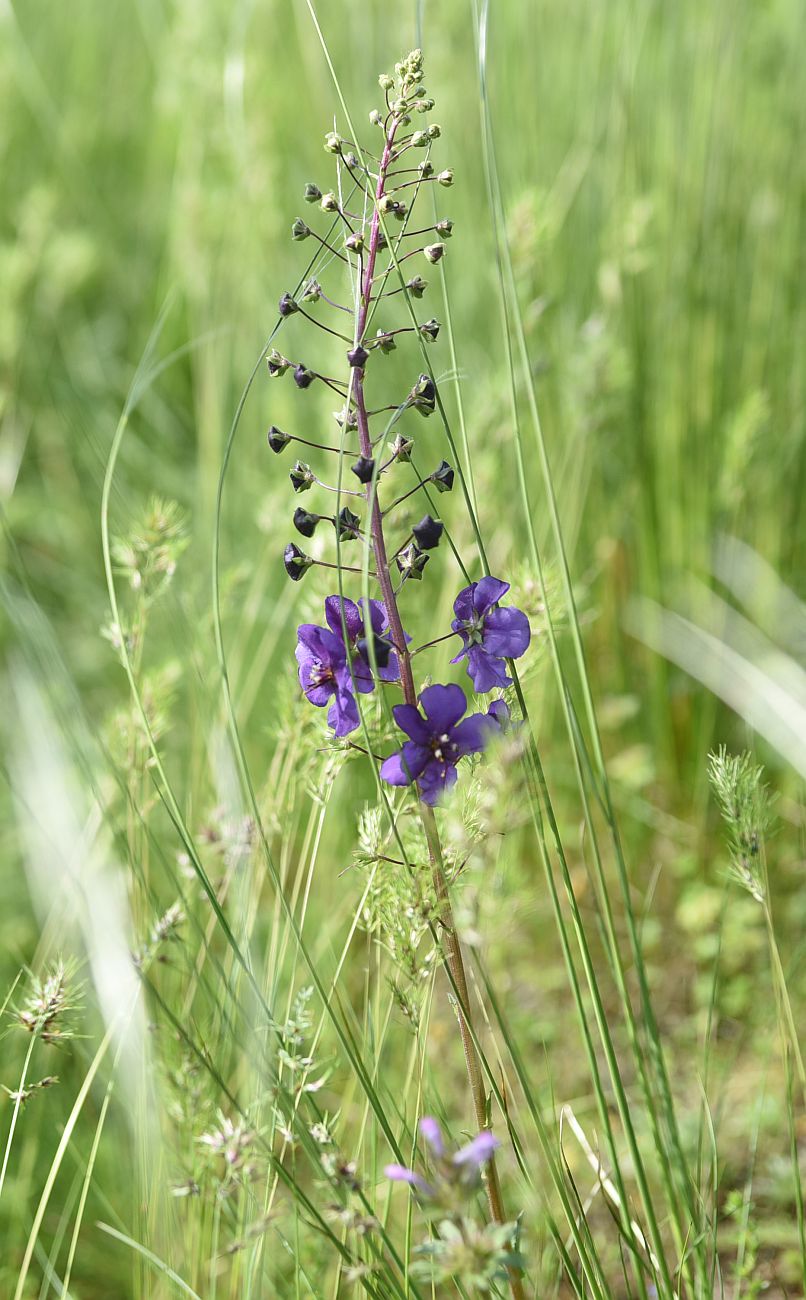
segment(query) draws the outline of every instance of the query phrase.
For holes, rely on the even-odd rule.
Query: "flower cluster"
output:
[[[339,739],[347,736],[361,725],[358,698],[384,685],[404,695],[393,709],[394,720],[408,739],[382,763],[381,777],[392,786],[416,785],[422,801],[433,805],[455,782],[460,758],[479,753],[509,717],[504,701],[494,700],[487,713],[467,713],[467,698],[458,684],[434,684],[417,695],[412,670],[412,655],[455,636],[462,645],[452,662],[464,661],[475,691],[482,694],[511,685],[506,663],[525,654],[531,636],[525,613],[502,603],[510,585],[487,575],[457,594],[451,628],[427,645],[411,649],[401,621],[400,598],[421,583],[446,530],[433,502],[453,489],[456,471],[445,459],[425,474],[415,467],[415,441],[409,425],[415,414],[427,418],[442,404],[433,374],[423,371],[407,392],[369,403],[369,378],[407,336],[424,353],[438,338],[441,324],[434,316],[420,322],[417,309],[429,282],[409,269],[410,259],[422,257],[429,267],[443,263],[454,222],[445,216],[415,230],[411,218],[418,197],[427,186],[451,187],[453,171],[436,169],[430,154],[442,131],[433,121],[414,126],[415,117],[425,119],[435,105],[425,89],[422,53],[416,49],[379,80],[386,106],[369,114],[372,125],[382,133],[379,152],[371,153],[332,130],[325,138],[325,151],[336,161],[337,175],[333,188],[309,182],[303,200],[324,215],[324,225],[297,216],[291,228],[295,242],[311,241],[316,251],[300,287],[279,298],[279,322],[293,330],[312,326],[344,344],[345,370],[341,377],[272,348],[267,357],[270,378],[291,374],[300,391],[323,385],[337,396],[338,444],[321,435],[303,437],[270,425],[267,444],[276,455],[297,442],[304,457],[295,460],[288,474],[294,493],[336,494],[333,513],[295,507],[292,524],[303,538],[313,538],[321,524],[330,524],[336,536],[335,565],[289,541],[283,562],[289,578],[299,582],[314,565],[339,568],[342,576],[363,571],[342,563],[342,547],[362,544],[373,563],[366,566],[380,596],[366,603],[331,594],[325,601],[324,624],[304,623],[298,628],[296,654],[301,689],[313,706],[327,709],[328,724]],[[352,475],[329,483],[307,460],[312,451],[346,457]],[[346,264],[358,289],[344,304],[324,278]],[[386,494],[388,478],[413,472],[415,482]],[[421,515],[411,507],[422,492],[429,508]],[[391,318],[394,308],[408,308],[401,324]],[[398,536],[386,537],[397,519],[402,526]]]

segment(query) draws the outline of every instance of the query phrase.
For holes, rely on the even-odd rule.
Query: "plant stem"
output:
[[[439,904],[444,936],[444,952],[457,1002],[456,1010],[476,1121],[479,1130],[488,1127],[487,1096],[474,1031],[464,962],[454,920],[444,868],[440,838],[433,809],[421,802],[419,806],[428,849],[434,887]],[[386,551],[382,514],[377,495],[371,483],[365,488],[371,514],[370,527],[377,576],[393,642],[398,648],[401,682],[406,703],[416,708],[417,700],[411,665],[411,656],[406,643]],[[380,164],[363,281],[357,317],[356,345],[361,344],[367,324],[380,231],[379,203],[384,194],[387,172],[391,161],[396,126],[394,121],[388,131]],[[372,457],[372,446],[363,383],[363,370],[356,368],[354,374],[354,393],[359,440],[362,456]],[[486,1166],[486,1189],[491,1216],[497,1224],[507,1222],[495,1162],[492,1158]],[[514,1300],[523,1300],[525,1293],[519,1272],[509,1269],[509,1283]]]

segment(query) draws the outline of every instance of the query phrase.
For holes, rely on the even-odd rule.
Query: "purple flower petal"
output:
[[[490,705],[487,711],[487,715],[503,730],[508,730],[511,719],[510,710],[504,699],[500,698],[493,701]]]
[[[345,658],[344,648],[341,640],[326,629],[312,624],[303,624],[298,627],[297,632],[299,644],[305,647],[317,658],[323,662],[344,662]]]
[[[427,805],[434,805],[457,782],[457,768],[451,764],[431,760],[425,767],[419,779],[420,796]]]
[[[464,589],[458,594],[454,603],[454,612],[458,621],[463,622],[471,619],[474,611],[473,606],[473,595],[476,584],[472,584]],[[458,630],[454,622],[454,630]]]
[[[429,730],[432,735],[450,731],[451,727],[464,715],[467,705],[466,698],[462,688],[455,684],[445,685],[436,684],[426,688],[420,695],[420,704],[429,724]]]
[[[369,604],[370,610],[370,621],[372,629],[377,635],[381,635],[386,629],[388,622],[385,608],[382,602],[370,598]],[[362,624],[362,631],[365,626],[364,611],[364,601],[362,597],[358,603],[361,610]]]
[[[401,750],[385,759],[380,768],[380,777],[389,784],[396,786],[406,786],[419,777],[426,765],[432,757],[430,749],[416,744],[412,741],[408,741],[403,746]]]
[[[435,1156],[440,1157],[444,1156],[444,1145],[439,1124],[433,1117],[427,1116],[423,1116],[419,1123],[419,1131],[426,1140],[431,1148]]]
[[[354,697],[342,687],[337,690],[332,704],[328,712],[328,722],[337,737],[342,737],[357,729],[360,724],[360,719],[357,706]]]
[[[530,643],[531,632],[527,616],[515,606],[491,610],[487,615],[484,622],[483,643],[486,650],[491,654],[500,658],[517,658],[524,654]]]
[[[473,682],[475,690],[479,693],[485,693],[497,687],[504,687],[510,685],[512,679],[507,675],[504,661],[489,654],[484,646],[474,645],[468,649],[468,673]]]
[[[494,577],[484,577],[476,584],[473,594],[473,607],[477,614],[483,614],[493,605],[500,601],[510,588],[510,584]]]
[[[392,1181],[404,1182],[420,1191],[428,1193],[432,1191],[429,1184],[418,1174],[414,1171],[398,1164],[387,1164],[384,1169],[384,1175]]]
[[[454,728],[451,739],[457,748],[456,759],[468,754],[482,752],[497,728],[496,724],[485,714],[477,713],[467,717]]]
[[[394,706],[393,713],[396,724],[414,741],[421,745],[428,745],[432,737],[432,731],[425,722],[417,709],[413,705],[402,704]]]
[[[348,639],[351,643],[359,636],[362,630],[362,617],[357,605],[351,600],[347,598],[343,599],[344,620],[347,629]],[[328,625],[334,634],[341,639],[343,638],[343,629],[341,613],[342,601],[338,595],[333,595],[325,599],[325,615]]]
[[[397,654],[392,651],[389,656],[389,661],[385,667],[379,668],[378,675],[379,679],[384,682],[396,682],[400,680],[400,673],[399,660]]]
[[[453,1165],[464,1166],[470,1165],[478,1167],[489,1161],[500,1144],[491,1132],[483,1130],[469,1143],[458,1151],[453,1158]]]

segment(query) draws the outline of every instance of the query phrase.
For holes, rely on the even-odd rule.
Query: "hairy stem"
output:
[[[453,915],[434,810],[421,802],[420,809],[443,930],[443,947],[457,1002],[456,1010],[477,1126],[481,1130],[488,1125],[487,1098],[481,1065],[476,1045],[465,967]],[[388,560],[381,511],[376,490],[370,482],[365,489],[371,512],[370,528],[377,576],[393,642],[397,648],[403,692],[406,703],[415,707],[417,703],[409,652],[404,634]],[[384,194],[388,169],[392,159],[396,124],[393,119],[388,130],[380,163],[366,262],[357,317],[356,346],[362,343],[368,319],[380,233],[379,203]],[[354,393],[359,441],[362,455],[372,458],[372,445],[361,369],[355,369]],[[491,1216],[498,1223],[507,1222],[495,1162],[491,1159],[486,1168],[486,1187]],[[510,1269],[509,1278],[512,1295],[518,1300],[525,1296],[520,1274]]]

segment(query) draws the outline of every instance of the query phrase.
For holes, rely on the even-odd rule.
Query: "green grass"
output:
[[[435,1113],[458,1145],[476,1129],[446,969],[439,968],[429,877],[386,860],[420,861],[423,835],[399,798],[381,798],[371,763],[326,746],[323,718],[299,699],[293,656],[296,623],[318,616],[335,574],[287,583],[280,556],[292,534],[289,462],[266,449],[266,426],[300,427],[299,395],[261,365],[280,295],[303,277],[310,250],[288,239],[305,181],[333,183],[323,133],[351,118],[365,143],[379,74],[420,43],[442,133],[434,154],[457,175],[437,206],[456,226],[423,308],[444,322],[438,344],[383,358],[393,395],[431,364],[445,407],[414,428],[418,471],[447,456],[462,480],[438,505],[450,532],[404,615],[417,644],[445,627],[463,572],[508,575],[537,633],[515,690],[532,729],[464,782],[439,822],[469,987],[507,1214],[519,1217],[528,1296],[797,1296],[804,1287],[802,1159],[803,886],[803,564],[806,176],[800,58],[806,20],[796,0],[662,6],[589,2],[320,5],[318,32],[307,3],[78,2],[62,8],[31,0],[0,8],[0,500],[2,512],[3,783],[0,787],[0,993],[4,1087],[29,1097],[0,1096],[0,1296],[239,1298],[432,1295],[409,1269],[429,1221],[381,1172],[388,1161],[414,1161],[417,1117]],[[774,797],[757,893],[738,870],[730,811],[726,838],[709,784],[709,753],[754,752]],[[25,1033],[18,1020],[33,987],[63,958],[79,991],[61,1044]],[[200,1138],[221,1130],[222,1116],[241,1129],[250,1176],[229,1175]],[[332,436],[335,394],[305,393],[306,437]],[[467,1279],[435,1294],[476,1294]],[[114,624],[132,634],[121,657]]]

